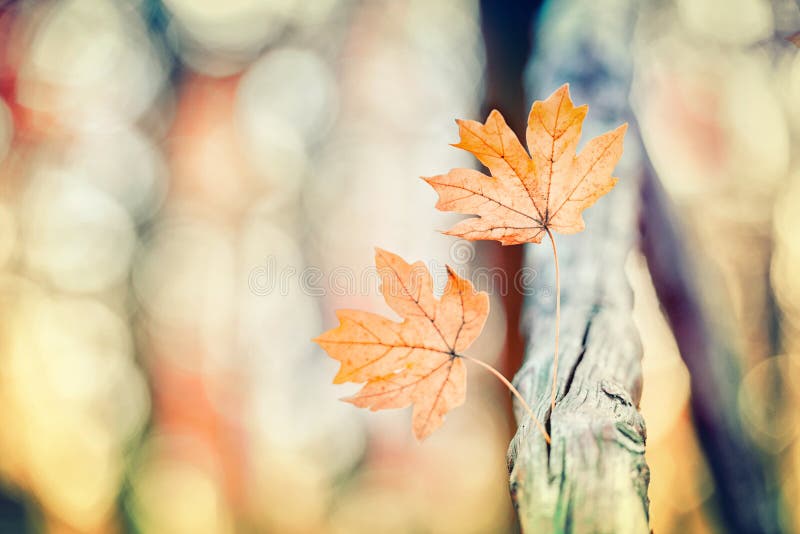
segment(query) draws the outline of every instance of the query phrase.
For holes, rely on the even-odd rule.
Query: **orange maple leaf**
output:
[[[529,116],[526,137],[530,155],[496,109],[492,111],[484,124],[475,121],[457,120],[461,141],[454,146],[472,152],[489,170],[492,177],[471,169],[453,169],[447,174],[424,178],[439,194],[437,209],[479,216],[461,221],[445,233],[471,240],[498,240],[504,245],[541,242],[544,234],[553,231],[570,234],[585,228],[582,212],[613,187],[618,180],[610,175],[622,154],[627,123],[590,141],[578,155],[576,150],[588,106],[574,107],[566,83],[545,100],[534,102]]]
[[[405,320],[398,323],[376,314],[354,310],[340,310],[336,313],[341,325],[324,333],[314,340],[333,358],[342,363],[333,383],[353,382],[366,383],[358,393],[344,400],[358,406],[374,410],[405,407],[414,404],[412,425],[415,436],[421,440],[441,425],[446,413],[464,402],[466,391],[466,370],[460,352],[468,348],[481,332],[489,312],[489,298],[485,292],[477,292],[469,281],[460,277],[448,266],[448,283],[440,300],[435,299],[431,274],[421,261],[410,265],[398,256],[377,248],[375,261],[381,277],[381,291],[387,304]]]

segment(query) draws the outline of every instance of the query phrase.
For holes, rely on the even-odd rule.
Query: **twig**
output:
[[[559,264],[556,244],[553,236],[549,228],[545,227],[547,233],[551,242],[555,265],[556,302],[555,331],[555,346],[553,364],[551,399],[551,415],[554,411],[555,407],[555,401],[557,389],[557,382],[559,355],[559,342],[560,320],[560,283]]]
[[[511,392],[519,401],[528,413],[542,434],[547,444],[551,444],[551,438],[545,428],[535,415],[533,411],[524,398],[514,385],[507,379],[501,373],[488,363],[463,355],[457,355],[457,356],[481,366],[496,376]]]

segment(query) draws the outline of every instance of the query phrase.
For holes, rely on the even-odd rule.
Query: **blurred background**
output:
[[[454,118],[483,119],[487,101],[503,101],[503,90],[526,104],[549,93],[524,96],[488,66],[481,24],[530,27],[534,4],[469,0],[27,0],[0,5],[0,532],[97,533],[501,533],[517,531],[507,488],[505,450],[515,428],[506,391],[490,377],[471,368],[468,401],[422,446],[410,435],[410,410],[365,413],[337,400],[353,391],[330,383],[338,365],[309,340],[335,324],[333,310],[343,307],[388,312],[367,270],[376,244],[408,258],[473,267],[476,260],[505,266],[497,250],[459,242],[437,233],[454,219],[434,210],[435,194],[418,177],[476,163],[447,144],[457,140]],[[778,520],[784,531],[800,531],[800,169],[795,147],[800,133],[800,50],[785,38],[800,30],[800,10],[793,0],[655,0],[642,3],[634,47],[622,52],[634,71],[630,100],[648,155],[675,207],[701,286],[713,285],[708,306],[737,350],[720,366],[736,370],[733,411],[765,460],[768,482],[783,502]],[[626,267],[635,293],[635,318],[645,346],[643,414],[647,423],[652,528],[657,532],[722,532],[727,527],[713,496],[718,492],[689,410],[690,376],[659,306],[643,256],[633,251]],[[489,325],[470,353],[513,375],[520,356],[514,330],[517,314],[495,293]],[[569,43],[569,31],[555,26],[549,39]]]

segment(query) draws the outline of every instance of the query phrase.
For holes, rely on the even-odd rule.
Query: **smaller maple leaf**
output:
[[[497,110],[492,111],[484,124],[468,120],[457,120],[461,140],[453,146],[472,152],[489,170],[491,177],[475,170],[457,168],[446,174],[424,178],[439,194],[437,209],[479,216],[461,221],[445,233],[471,240],[496,240],[506,245],[530,242],[539,243],[548,232],[575,233],[585,229],[582,212],[613,187],[618,180],[610,175],[622,154],[627,123],[590,141],[578,155],[576,150],[588,106],[574,107],[566,83],[545,100],[534,102],[529,116],[526,137],[529,154]]]
[[[485,292],[477,292],[469,281],[460,277],[448,266],[448,283],[440,300],[434,297],[431,274],[421,261],[410,265],[398,256],[377,248],[375,260],[381,279],[381,291],[387,304],[405,320],[399,324],[380,315],[358,310],[339,310],[337,314],[340,324],[314,340],[333,358],[342,363],[333,383],[366,383],[358,393],[344,400],[357,406],[374,410],[400,408],[413,404],[412,428],[417,439],[422,440],[442,424],[445,413],[464,403],[466,392],[466,369],[459,353],[469,347],[481,332],[489,312],[489,298]]]

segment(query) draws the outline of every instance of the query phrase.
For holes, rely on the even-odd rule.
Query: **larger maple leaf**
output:
[[[480,216],[463,220],[445,233],[473,240],[496,240],[506,245],[530,242],[539,243],[547,232],[575,233],[584,229],[582,211],[611,189],[618,180],[610,175],[622,154],[627,123],[589,141],[580,154],[576,154],[583,121],[588,109],[586,105],[574,107],[566,83],[544,101],[535,101],[529,115],[526,136],[529,154],[498,111],[493,110],[484,124],[475,121],[459,120],[460,142],[454,145],[472,153],[490,170],[492,177],[471,169],[453,169],[449,173],[424,179],[440,194],[437,209]]]
[[[340,310],[336,313],[341,325],[314,339],[341,365],[333,383],[353,382],[366,384],[357,394],[345,400],[357,406],[374,410],[403,407],[413,404],[412,428],[417,438],[422,440],[441,425],[446,413],[464,402],[466,391],[466,370],[460,352],[468,348],[481,332],[489,311],[489,299],[485,292],[476,292],[469,280],[461,279],[448,265],[448,283],[440,300],[435,299],[431,274],[421,261],[410,265],[397,255],[377,248],[375,260],[382,280],[381,291],[388,305],[405,320],[398,323],[376,314],[355,310]]]

